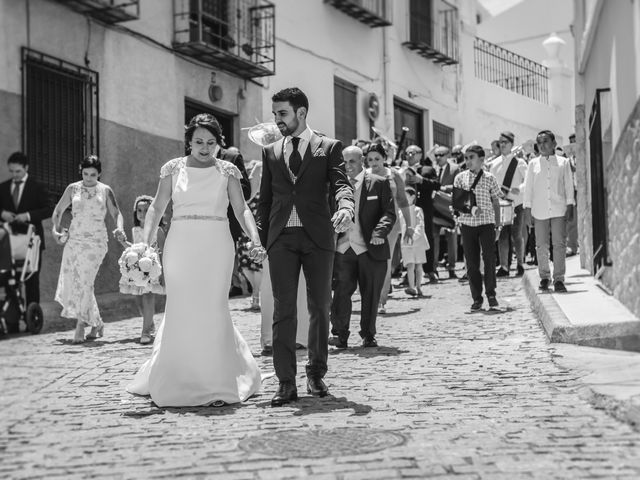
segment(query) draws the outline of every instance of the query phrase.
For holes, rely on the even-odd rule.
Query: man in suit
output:
[[[44,235],[42,221],[52,216],[52,208],[49,196],[45,187],[28,175],[29,165],[27,157],[22,152],[15,152],[9,158],[7,164],[12,178],[0,184],[0,216],[4,222],[8,222],[15,231],[19,231],[29,224],[34,224],[35,232],[41,239],[40,247],[41,253],[45,246]],[[39,274],[42,258],[41,254],[38,269],[25,284],[26,298],[27,304],[40,301]]]
[[[262,241],[268,252],[274,300],[273,349],[275,371],[280,383],[278,390],[272,400],[272,406],[279,406],[297,399],[296,376],[296,362],[297,296],[300,268],[304,273],[307,285],[310,320],[308,340],[307,391],[315,396],[326,396],[328,391],[323,379],[327,371],[329,320],[331,297],[331,282],[335,245],[334,235],[347,230],[351,225],[354,213],[353,189],[345,173],[341,141],[317,135],[307,125],[306,120],[309,104],[306,96],[299,88],[287,88],[272,96],[274,119],[284,138],[264,148],[262,152],[263,172],[257,216]],[[334,198],[336,210],[332,217],[328,199],[330,195]]]
[[[460,169],[459,165],[454,159],[450,158],[450,153],[448,147],[444,146],[438,146],[434,153],[436,164],[436,171],[440,185],[439,191],[435,195],[446,194],[450,197],[452,193],[455,176],[459,173]],[[447,228],[444,236],[447,242],[447,262],[446,266],[448,273],[450,279],[456,279],[455,270],[457,255],[457,246],[458,240],[455,228]],[[434,261],[434,267],[436,267],[439,257],[440,249],[440,233],[442,222],[438,223],[436,218],[433,228],[433,235],[434,241],[432,246]],[[438,216],[436,211],[436,217]]]
[[[339,348],[347,348],[347,342],[350,335],[349,326],[352,309],[351,298],[359,284],[361,299],[361,308],[360,335],[363,340],[363,347],[376,347],[376,325],[377,309],[386,274],[387,262],[390,256],[390,249],[387,237],[396,220],[396,212],[390,185],[388,179],[368,173],[363,168],[363,151],[354,145],[343,150],[346,171],[355,191],[355,219],[350,229],[338,236],[334,268],[335,282],[334,295],[331,307],[332,338],[328,342]]]
[[[239,170],[242,176],[240,182],[245,200],[250,199],[251,189],[251,185],[248,176],[243,158],[239,150],[235,147],[230,147],[226,149],[220,148],[215,155],[218,158],[233,163]],[[241,227],[230,204],[229,204],[228,211],[229,226],[235,247],[243,232]],[[238,268],[237,255],[234,261],[234,266],[229,296],[231,297],[243,294],[242,283],[241,277]]]
[[[417,195],[416,205],[423,209],[425,221],[425,232],[430,246],[434,246],[433,229],[433,223],[434,211],[433,196],[434,192],[439,190],[440,186],[435,169],[431,165],[431,161],[427,158],[423,164],[422,155],[422,149],[416,145],[410,145],[405,151],[408,164],[406,172],[406,184],[415,188]],[[423,266],[423,270],[428,277],[431,283],[437,283],[438,279],[436,271],[433,253],[433,249],[431,247],[426,253],[427,261]]]

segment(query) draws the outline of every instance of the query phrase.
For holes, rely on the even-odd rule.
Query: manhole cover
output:
[[[318,458],[332,456],[342,456],[375,452],[404,444],[407,439],[402,434],[390,431],[361,428],[337,428],[299,431],[295,430],[272,432],[246,438],[239,443],[239,447],[243,450],[250,453],[258,453],[280,457],[293,457]]]

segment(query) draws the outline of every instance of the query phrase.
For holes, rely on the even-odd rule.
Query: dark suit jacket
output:
[[[249,198],[251,191],[251,187],[244,163],[242,155],[233,153],[223,149],[218,152],[217,158],[228,161],[234,164],[240,171],[242,178],[240,181],[245,201]],[[232,237],[236,240],[238,240],[242,234],[243,230],[238,221],[231,205],[229,205],[228,210],[229,225]]]
[[[52,213],[53,209],[47,189],[30,175],[26,180],[20,202],[17,208],[14,205],[11,190],[11,186],[12,180],[5,181],[0,184],[0,211],[4,210],[18,214],[21,213],[29,213],[31,219],[30,223],[35,226],[35,232],[41,237],[41,248],[44,249],[44,235],[42,221],[50,217]]]
[[[329,195],[334,198],[338,209],[346,207],[353,215],[354,209],[353,190],[345,172],[342,154],[342,145],[340,141],[313,133],[304,155],[295,185],[283,156],[284,138],[263,148],[262,155],[263,169],[257,213],[257,222],[263,244],[269,250],[287,223],[294,205],[306,232],[320,249],[335,251],[335,237],[331,219]]]
[[[389,181],[383,177],[365,172],[363,187],[360,195],[357,221],[359,222],[363,237],[367,245],[368,254],[375,260],[386,260],[390,258],[390,246],[387,238],[396,220],[396,209]],[[372,237],[381,238],[385,240],[383,244],[373,246],[370,242]],[[341,233],[338,238],[347,234]]]
[[[446,165],[444,167],[444,171],[440,173],[439,180],[441,186],[452,186],[454,182],[455,176],[460,172],[460,168],[458,164],[451,160],[448,160]]]
[[[433,198],[433,193],[439,190],[440,186],[435,169],[431,166],[420,166],[418,169],[420,174],[423,178],[422,183],[408,184],[416,189],[417,194],[416,205],[423,209],[425,217],[425,222],[428,223],[432,222],[434,213]]]

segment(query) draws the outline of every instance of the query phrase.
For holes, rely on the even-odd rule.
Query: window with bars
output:
[[[23,146],[30,163],[29,173],[36,179],[47,186],[52,195],[60,196],[68,184],[79,179],[78,167],[81,160],[89,154],[99,154],[98,112],[98,73],[30,49],[24,47],[22,51],[23,101],[23,126],[22,130]]]
[[[446,146],[452,148],[454,141],[454,129],[438,122],[433,121],[433,139],[434,145]]]
[[[334,104],[335,126],[335,137],[342,142],[344,146],[351,145],[352,141],[357,138],[357,87],[352,84],[337,77],[334,77]]]

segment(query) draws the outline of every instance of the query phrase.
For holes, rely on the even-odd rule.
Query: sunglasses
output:
[[[446,155],[444,154],[436,154],[433,156],[438,157],[442,157]]]

